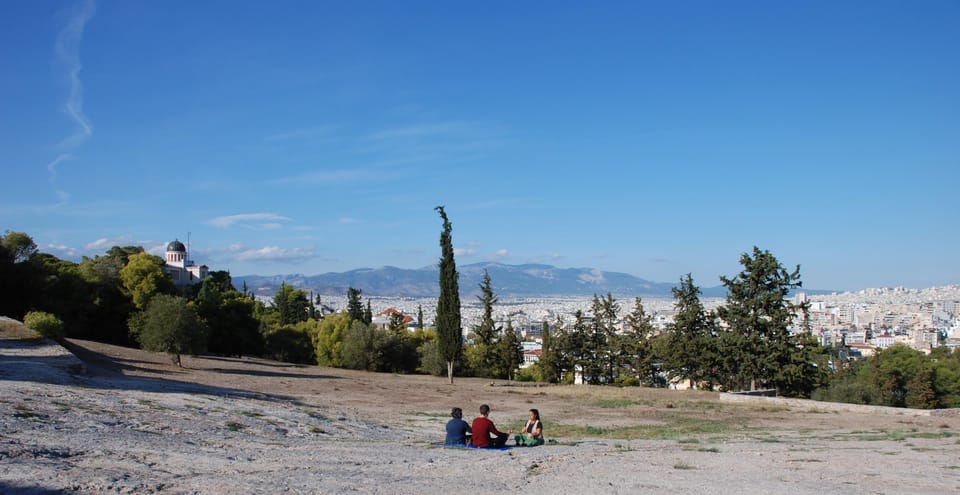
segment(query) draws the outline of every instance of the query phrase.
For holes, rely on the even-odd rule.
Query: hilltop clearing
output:
[[[448,386],[444,378],[382,374],[287,364],[252,358],[184,357],[185,369],[176,369],[166,355],[73,339],[65,345],[82,363],[86,373],[73,375],[51,341],[3,339],[0,348],[0,492],[49,493],[324,493],[353,491],[367,493],[434,493],[460,489],[483,494],[517,489],[537,493],[631,493],[647,490],[670,493],[949,493],[960,489],[960,417],[911,416],[893,411],[870,414],[826,412],[813,403],[806,407],[721,403],[716,393],[584,386],[545,386],[463,378]],[[470,418],[482,402],[492,406],[491,417],[501,429],[517,428],[529,407],[540,408],[550,444],[542,447],[492,451],[445,449],[430,444],[441,441],[450,406],[460,406]]]

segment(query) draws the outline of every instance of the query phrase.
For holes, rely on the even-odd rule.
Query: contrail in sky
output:
[[[62,152],[46,166],[50,174],[50,180],[62,204],[69,200],[69,194],[57,188],[57,166],[62,162],[72,157],[67,151],[77,148],[93,135],[92,124],[83,111],[82,83],[79,76],[82,65],[80,59],[79,50],[85,25],[95,12],[95,4],[93,0],[83,0],[74,5],[66,24],[57,37],[55,47],[56,62],[65,70],[69,88],[68,96],[64,106],[64,111],[78,128],[56,146]]]

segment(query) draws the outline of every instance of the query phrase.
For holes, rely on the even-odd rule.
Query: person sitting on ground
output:
[[[452,419],[447,422],[446,427],[446,434],[445,445],[450,445],[465,446],[470,440],[471,427],[467,422],[462,419],[462,409],[458,407],[453,407],[451,413]]]
[[[490,409],[487,404],[480,405],[480,416],[474,419],[472,425],[472,445],[477,448],[499,448],[504,446],[509,436],[508,433],[504,433],[497,430],[493,422],[488,417]],[[495,437],[490,437],[491,434]]]
[[[529,418],[519,434],[515,435],[515,441],[517,446],[531,446],[542,445],[544,441],[542,433],[542,424],[540,420],[540,415],[538,409],[530,409],[529,414]]]

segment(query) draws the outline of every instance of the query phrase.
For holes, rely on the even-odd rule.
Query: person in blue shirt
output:
[[[451,413],[452,419],[447,422],[446,427],[446,434],[445,445],[453,445],[462,446],[468,444],[471,439],[471,427],[467,422],[462,419],[462,409],[458,407],[453,407]]]

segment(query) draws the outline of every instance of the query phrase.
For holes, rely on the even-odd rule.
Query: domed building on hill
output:
[[[175,285],[180,286],[197,284],[207,277],[209,268],[205,265],[196,265],[193,261],[189,259],[189,254],[185,245],[178,240],[174,240],[168,244],[166,248],[164,269],[166,273],[170,275]]]

